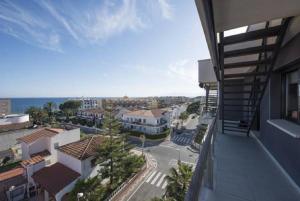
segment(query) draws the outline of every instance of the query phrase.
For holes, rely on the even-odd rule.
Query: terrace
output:
[[[218,94],[217,101],[218,109],[210,125],[201,150],[196,168],[185,200],[190,201],[202,200],[207,201],[229,200],[234,201],[280,201],[284,200],[293,201],[300,200],[300,164],[297,159],[300,154],[298,133],[300,133],[299,118],[299,96],[294,95],[300,89],[299,76],[300,56],[299,52],[300,38],[300,2],[289,0],[283,2],[278,0],[246,1],[237,1],[195,0],[210,53],[211,59],[199,61],[199,85],[207,90],[207,106],[209,111],[210,87],[217,85]]]

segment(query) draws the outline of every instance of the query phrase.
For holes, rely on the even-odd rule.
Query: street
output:
[[[148,201],[155,197],[160,197],[164,194],[167,184],[165,176],[169,174],[169,169],[172,167],[176,167],[179,159],[181,162],[193,165],[195,164],[198,157],[198,153],[188,148],[192,142],[194,135],[195,135],[194,130],[198,122],[197,118],[190,118],[186,123],[186,129],[183,133],[178,135],[174,134],[171,139],[163,142],[154,142],[146,141],[144,151],[152,155],[157,162],[157,166],[145,179],[131,196],[128,200],[131,201]],[[141,149],[141,142],[138,142],[138,140],[132,140],[131,142],[137,145],[137,149]]]

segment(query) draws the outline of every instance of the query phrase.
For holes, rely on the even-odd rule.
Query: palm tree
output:
[[[42,124],[44,119],[46,115],[44,110],[40,108],[34,107],[32,106],[27,109],[25,113],[28,114],[29,114],[30,117],[32,122],[35,124]]]
[[[192,166],[182,163],[179,160],[178,165],[178,169],[174,168],[174,167],[170,169],[170,175],[166,176],[168,183],[164,197],[170,200],[183,201],[189,185],[192,175]]]
[[[46,111],[48,116],[49,122],[50,124],[53,120],[53,116],[54,112],[53,114],[55,107],[56,109],[56,104],[53,102],[48,102],[44,104],[44,110]]]

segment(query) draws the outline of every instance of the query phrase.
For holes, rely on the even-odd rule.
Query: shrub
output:
[[[80,119],[79,122],[82,126],[85,126],[87,123],[88,122],[84,119]]]
[[[91,121],[87,121],[87,126],[92,127],[94,126],[94,123]]]
[[[166,130],[159,134],[145,134],[141,132],[137,131],[126,130],[125,132],[126,132],[131,136],[140,137],[141,135],[145,135],[146,139],[161,139],[165,138],[169,135],[170,131],[170,129],[166,129]]]
[[[72,119],[71,120],[72,124],[78,124],[78,119],[74,118]]]

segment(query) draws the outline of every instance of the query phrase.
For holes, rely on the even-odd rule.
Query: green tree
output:
[[[68,200],[72,201],[77,200],[77,194],[79,193],[83,193],[83,197],[79,199],[82,201],[97,201],[104,200],[107,195],[105,194],[107,194],[105,186],[101,185],[101,181],[99,177],[92,177],[94,178],[89,178],[85,180],[78,180],[75,185],[75,186],[69,195]]]
[[[103,178],[110,178],[110,188],[113,189],[126,177],[124,174],[124,162],[129,159],[126,157],[130,156],[129,152],[132,146],[128,144],[120,132],[120,128],[121,124],[118,120],[114,118],[113,113],[113,108],[108,106],[105,113],[103,123],[104,135],[107,136],[106,138],[97,151],[97,158],[98,163],[102,165],[101,173]]]
[[[31,120],[34,124],[38,124],[39,125],[43,124],[44,121],[47,115],[45,111],[43,109],[36,107],[30,106],[32,107],[30,107],[24,112],[27,114],[29,114]]]
[[[43,109],[44,107],[44,109],[47,113],[48,119],[50,124],[51,123],[54,121],[54,111],[56,107],[56,104],[53,102],[47,102],[46,104],[45,102]]]
[[[170,200],[183,201],[186,193],[193,173],[192,168],[192,166],[182,163],[179,160],[178,165],[178,169],[174,168],[174,167],[170,169],[170,174],[166,176],[168,183],[164,197]]]
[[[81,105],[81,101],[77,100],[69,100],[59,105],[59,109],[63,112],[66,117],[67,121],[69,121],[69,117],[72,115],[75,115],[76,111],[77,112]]]
[[[188,114],[193,114],[194,113],[198,114],[199,112],[200,105],[200,101],[195,101],[197,102],[194,102],[188,105],[187,110],[186,110]]]

